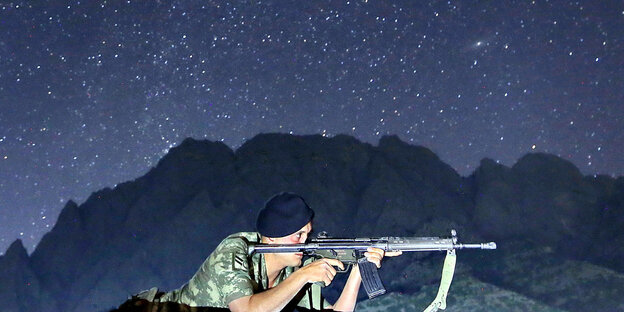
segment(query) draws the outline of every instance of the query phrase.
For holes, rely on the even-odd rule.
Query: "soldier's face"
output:
[[[297,244],[304,243],[307,239],[309,234],[312,230],[312,224],[313,223],[309,222],[298,231],[290,235],[284,237],[276,238],[272,238],[270,244]],[[281,254],[277,254],[283,261],[284,265],[289,266],[300,266],[302,261],[303,253],[285,253]]]

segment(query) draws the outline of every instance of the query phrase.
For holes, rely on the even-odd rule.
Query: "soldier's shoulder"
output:
[[[260,235],[256,232],[238,232],[228,236],[220,243],[220,247],[231,246],[246,246],[252,243],[256,243],[260,241]]]

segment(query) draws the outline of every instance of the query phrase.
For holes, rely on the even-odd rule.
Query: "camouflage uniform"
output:
[[[255,232],[240,232],[229,236],[223,240],[210,256],[205,261],[189,282],[179,289],[165,294],[160,298],[160,302],[176,302],[198,307],[214,307],[227,308],[229,303],[236,299],[254,294],[268,289],[268,282],[264,254],[256,253],[249,257],[247,251],[248,244],[260,242],[260,234]],[[307,284],[297,295],[291,303],[303,308],[320,310],[321,301],[324,308],[330,304],[322,298],[320,286],[313,284]],[[295,271],[295,267],[287,267],[278,274],[275,285],[279,284]]]

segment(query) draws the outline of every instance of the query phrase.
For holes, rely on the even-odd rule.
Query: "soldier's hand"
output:
[[[392,257],[397,256],[402,254],[402,251],[388,252],[387,253],[382,249],[371,247],[370,246],[364,254],[368,261],[374,263],[379,269],[381,266],[381,261],[384,256]]]
[[[336,269],[334,269],[334,266],[339,267],[344,271],[344,264],[340,261],[336,259],[328,259],[324,258],[315,261],[301,268],[297,271],[305,277],[309,283],[322,282],[327,286],[331,283],[336,274]]]

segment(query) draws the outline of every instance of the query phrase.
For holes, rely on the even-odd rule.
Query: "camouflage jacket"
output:
[[[229,236],[222,241],[208,258],[204,262],[189,282],[179,289],[165,294],[160,298],[160,302],[175,302],[197,307],[214,307],[227,308],[229,303],[236,299],[254,294],[268,289],[268,280],[265,263],[264,254],[255,254],[248,256],[247,247],[250,242],[260,242],[260,235],[255,232],[240,232]],[[289,306],[296,306],[314,310],[320,310],[321,301],[324,308],[330,304],[322,298],[320,286],[313,284],[307,284],[297,295]],[[294,272],[295,267],[287,267],[280,272],[275,282],[276,286]]]

